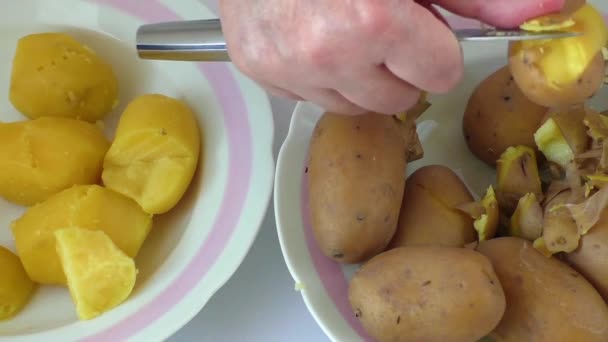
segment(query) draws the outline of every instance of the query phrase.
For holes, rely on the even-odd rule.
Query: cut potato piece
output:
[[[69,228],[56,230],[54,234],[56,241],[56,250],[67,278],[68,287],[72,298],[75,304],[78,317],[82,320],[88,320],[96,317],[114,308],[122,303],[129,297],[135,284],[137,271],[134,261],[114,244],[110,237],[102,231],[95,231],[73,227]]]
[[[56,193],[77,184],[92,184],[99,183],[102,169],[103,160],[110,144],[101,131],[93,124],[69,118],[44,117],[39,119],[8,123],[0,123],[0,196],[14,203],[29,206],[42,201]]]
[[[536,143],[539,149],[548,160],[557,164],[564,169],[573,161],[575,157],[574,153],[556,122],[553,118],[549,118],[538,130],[534,135]]]
[[[18,257],[6,248],[0,246],[0,321],[10,319],[19,313],[28,303],[36,287],[36,286],[28,277]]]
[[[14,57],[10,88],[10,101],[21,113],[30,118],[36,118],[44,116],[65,117],[77,118],[92,122],[103,119],[118,103],[118,81],[110,64],[103,61],[92,49],[83,45],[68,34],[51,32],[27,35],[18,41],[16,53]]]
[[[12,223],[12,229],[18,253],[30,278],[39,283],[46,284],[65,284],[65,277],[55,250],[55,239],[53,234],[55,230],[72,226],[94,230],[103,230],[129,257],[135,257],[148,234],[152,224],[152,217],[147,214],[132,200],[111,190],[95,185],[88,186],[76,186],[56,194],[44,202],[30,208],[18,219]]]
[[[173,208],[183,196],[192,180],[199,160],[200,142],[199,127],[194,113],[181,101],[163,95],[149,94],[138,97],[132,101],[125,110],[120,119],[115,138],[105,158],[102,177],[105,186],[135,200],[148,214],[162,214]]]

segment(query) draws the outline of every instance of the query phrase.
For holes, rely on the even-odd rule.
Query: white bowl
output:
[[[312,233],[308,212],[306,179],[305,175],[307,151],[313,128],[324,111],[308,103],[299,103],[294,111],[288,135],[279,153],[275,183],[275,211],[278,233],[285,260],[308,309],[329,338],[335,341],[371,341],[352,312],[347,297],[348,281],[358,265],[343,266],[325,257],[317,246]],[[424,165],[439,164],[450,167],[461,176],[474,195],[483,194],[488,185],[494,182],[495,174],[491,169],[472,155],[466,145],[462,132],[462,117],[467,100],[478,83],[498,68],[506,64],[506,43],[481,44],[470,43],[463,46],[466,69],[463,83],[446,96],[429,97],[432,107],[419,120],[418,131],[425,153],[424,158],[408,165],[408,175]],[[596,96],[592,104],[601,109],[608,109],[608,91],[604,90]],[[452,27],[479,26],[478,22],[456,17],[448,17]],[[608,14],[608,4],[592,0],[591,2]]]
[[[274,130],[271,111],[266,94],[252,82],[239,74],[229,63],[199,64],[183,62],[145,61],[136,57],[134,37],[137,27],[143,23],[183,19],[202,19],[216,17],[204,5],[195,0],[165,1],[72,1],[21,0],[4,3],[0,16],[0,91],[0,121],[25,120],[7,100],[11,66],[17,39],[25,34],[47,31],[66,31],[86,43],[114,66],[120,81],[120,105],[106,120],[107,133],[111,138],[118,118],[127,103],[137,95],[150,92],[158,92],[184,100],[197,112],[203,139],[201,162],[190,189],[177,207],[167,214],[155,217],[153,229],[136,260],[140,272],[135,290],[125,303],[95,319],[84,322],[78,321],[73,303],[66,288],[44,286],[38,289],[29,305],[14,319],[0,323],[0,340],[8,342],[19,341],[117,341],[121,340],[146,341],[162,340],[180,328],[198,312],[208,300],[230,277],[244,258],[254,240],[269,203],[273,183],[274,167],[272,148]],[[8,224],[23,212],[24,208],[0,200],[0,244],[14,251],[14,242]]]

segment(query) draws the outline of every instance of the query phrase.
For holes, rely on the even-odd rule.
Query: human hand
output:
[[[416,103],[421,91],[432,93],[445,93],[457,85],[463,76],[463,61],[460,45],[450,29],[431,5],[437,5],[457,14],[500,27],[513,27],[530,18],[559,10],[564,4],[564,0],[430,0],[426,1],[400,0],[360,0],[356,1],[298,0],[221,0],[220,15],[229,53],[235,66],[274,95],[313,102],[330,111],[346,114],[356,114],[369,111],[392,114],[408,109]]]

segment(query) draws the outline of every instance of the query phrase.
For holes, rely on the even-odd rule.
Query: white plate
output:
[[[21,341],[116,341],[129,339],[135,341],[152,341],[164,339],[181,327],[199,311],[213,294],[228,280],[245,256],[254,240],[269,203],[273,183],[274,165],[272,150],[274,131],[271,110],[265,93],[227,63],[201,64],[179,62],[146,61],[138,59],[134,49],[136,28],[143,23],[182,19],[203,19],[216,17],[201,2],[193,0],[99,1],[74,1],[21,0],[4,2],[0,16],[0,108],[0,121],[24,120],[7,99],[11,65],[17,39],[24,34],[46,31],[66,31],[85,42],[114,66],[119,78],[121,104],[106,121],[107,133],[111,136],[119,114],[134,96],[150,92],[158,92],[183,99],[197,112],[203,139],[201,163],[190,190],[177,207],[167,214],[155,217],[153,229],[136,260],[140,271],[137,285],[131,297],[119,307],[91,321],[79,322],[66,288],[41,287],[36,293],[31,303],[13,320],[0,322],[0,340],[8,342]],[[0,244],[14,250],[14,243],[8,225],[23,212],[22,208],[0,200]]]
[[[334,341],[371,341],[351,311],[347,296],[348,281],[358,265],[343,266],[325,257],[317,246],[312,233],[308,212],[306,179],[305,175],[307,151],[313,128],[324,111],[308,103],[299,103],[294,111],[288,135],[279,153],[275,183],[275,211],[278,233],[285,260],[309,310],[326,334]],[[467,148],[462,132],[462,116],[468,98],[478,83],[492,72],[506,63],[506,47],[505,43],[477,44],[471,43],[464,46],[466,70],[464,80],[461,85],[447,96],[431,97],[432,108],[422,116],[418,125],[418,132],[425,151],[424,159],[408,165],[408,174],[425,165],[438,164],[449,166],[461,176],[475,195],[483,194],[488,184],[494,183],[495,174],[491,169],[472,155]],[[450,16],[449,21],[454,27],[480,26],[477,22]],[[608,91],[605,89],[595,98],[593,104],[602,109],[608,109]],[[593,0],[589,1],[608,13],[608,4]]]

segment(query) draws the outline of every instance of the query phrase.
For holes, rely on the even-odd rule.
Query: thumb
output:
[[[458,15],[478,20],[490,25],[503,28],[508,28],[517,27],[525,21],[535,17],[555,12],[559,12],[568,0],[433,0],[432,2],[449,11]]]

